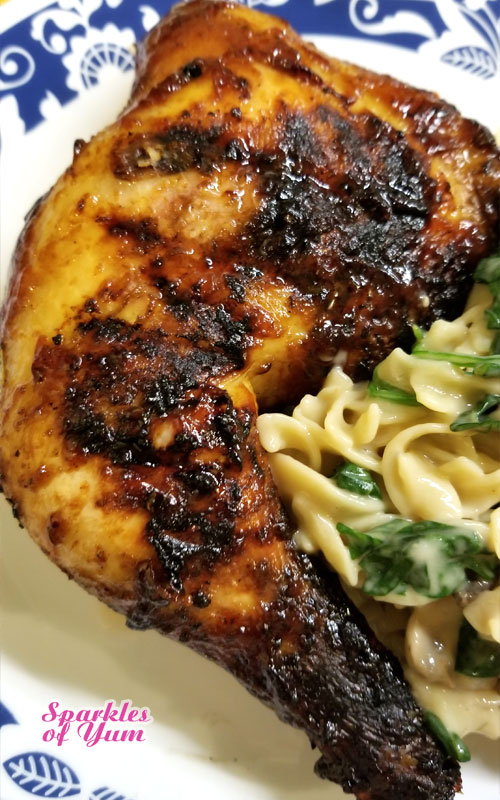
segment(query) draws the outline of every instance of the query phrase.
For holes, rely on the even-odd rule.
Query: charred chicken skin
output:
[[[489,134],[435,96],[324,56],[306,44],[282,21],[230,2],[193,1],[179,6],[153,30],[139,50],[137,76],[130,103],[119,120],[87,143],[77,141],[72,165],[32,212],[17,248],[9,294],[3,312],[4,383],[1,404],[0,472],[4,492],[35,541],[65,572],[139,628],[154,627],[223,665],[284,720],[304,730],[321,753],[316,771],[364,800],[448,800],[460,787],[459,769],[428,732],[394,658],[378,643],[333,576],[293,549],[292,526],[280,503],[255,427],[257,408],[271,409],[316,390],[334,358],[343,352],[348,373],[363,378],[391,348],[406,341],[410,324],[457,313],[464,299],[475,263],[497,245],[500,157]]]

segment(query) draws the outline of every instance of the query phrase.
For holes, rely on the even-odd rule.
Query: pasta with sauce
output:
[[[500,638],[500,589],[497,584],[500,547],[500,369],[495,367],[494,331],[487,317],[493,287],[476,283],[463,314],[453,322],[438,320],[427,333],[417,332],[419,343],[411,355],[397,348],[378,367],[371,383],[353,383],[339,365],[333,368],[317,396],[306,395],[290,416],[278,413],[260,415],[258,422],[260,438],[270,457],[272,470],[281,496],[297,525],[296,544],[307,552],[321,551],[342,579],[347,591],[380,637],[400,658],[418,701],[460,736],[476,731],[492,738],[500,736],[500,705],[499,680],[492,664]],[[358,555],[374,543],[379,546],[384,536],[385,548],[390,541],[408,543],[407,559],[413,560],[413,582],[376,595],[381,576],[367,574],[369,561]],[[488,668],[459,672],[457,667],[463,642],[476,654],[491,645]],[[333,477],[342,465],[372,481],[374,491],[359,493]],[[474,556],[457,555],[468,536],[475,538],[492,571],[487,580]],[[473,575],[469,569],[457,572],[460,559],[479,573]],[[447,555],[449,542],[457,550],[453,558]],[[467,367],[475,360],[482,363],[478,370]],[[456,354],[451,362],[442,355]],[[475,636],[480,645],[474,649]]]

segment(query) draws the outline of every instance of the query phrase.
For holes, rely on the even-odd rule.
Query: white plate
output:
[[[91,800],[187,800],[201,793],[209,800],[237,796],[243,800],[339,799],[345,796],[337,786],[317,780],[312,771],[315,758],[304,735],[282,724],[223,671],[188,650],[152,632],[141,633],[128,630],[121,619],[67,580],[42,554],[13,520],[9,506],[1,501],[3,644],[1,685],[4,707],[0,711],[1,760],[0,779],[2,800],[27,800],[28,794],[39,797],[73,797]],[[11,0],[0,7],[3,46],[0,55],[0,111],[2,147],[1,221],[2,287],[24,214],[69,163],[74,138],[86,138],[113,119],[126,100],[133,79],[127,47],[171,4],[165,0],[150,0],[139,6],[134,0]],[[248,0],[248,6],[272,6],[328,52],[439,92],[463,111],[496,130],[500,129],[499,1],[471,0],[384,0]],[[146,742],[103,742],[88,748],[72,729],[62,747],[41,738],[50,725],[41,720],[52,700],[69,709],[102,707],[108,698],[150,708],[154,721],[145,727]],[[499,800],[498,743],[470,736],[473,761],[464,767],[464,800]],[[49,775],[44,784],[36,775],[46,767]]]

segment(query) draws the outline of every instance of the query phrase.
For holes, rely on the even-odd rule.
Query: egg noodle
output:
[[[484,312],[492,303],[490,286],[475,284],[464,313],[454,321],[437,320],[427,333],[418,332],[418,353],[410,355],[397,348],[378,367],[371,382],[354,383],[338,365],[331,370],[319,395],[306,395],[290,416],[280,413],[262,414],[258,420],[259,434],[270,460],[278,490],[297,527],[296,544],[307,553],[320,551],[339,574],[348,593],[362,611],[380,638],[398,654],[419,703],[460,736],[476,731],[492,738],[500,736],[500,698],[498,673],[490,663],[499,657],[500,629],[500,588],[497,580],[500,549],[500,370],[472,370],[442,357],[450,353],[487,357],[497,331],[488,329]],[[485,655],[488,665],[479,669],[459,667],[460,647],[473,646],[472,660],[479,658],[476,643],[493,651]],[[342,464],[369,479],[362,494],[335,476]],[[489,579],[480,565],[472,575],[475,556],[463,556],[469,543],[489,561]],[[412,561],[412,572],[403,585],[390,565],[390,545],[404,571]],[[386,590],[382,594],[374,565],[386,563]],[[382,541],[386,550],[373,549],[374,557],[362,556]],[[405,559],[398,551],[398,543],[407,547]]]

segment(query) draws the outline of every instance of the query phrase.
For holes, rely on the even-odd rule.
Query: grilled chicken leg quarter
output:
[[[459,312],[476,262],[497,246],[500,157],[489,134],[435,96],[319,54],[280,20],[230,2],[193,1],[179,6],[153,30],[139,50],[137,77],[129,106],[117,121],[87,143],[77,141],[72,165],[32,213],[17,248],[10,290],[3,316],[4,384],[1,405],[0,469],[4,491],[33,538],[59,567],[139,628],[155,627],[221,664],[286,721],[303,729],[322,753],[316,771],[366,800],[447,800],[461,787],[458,769],[429,734],[393,657],[380,646],[332,576],[293,549],[292,527],[280,503],[255,427],[257,408],[270,409],[317,390],[328,366],[343,352],[348,373],[362,378],[397,344],[405,343],[410,325]]]

